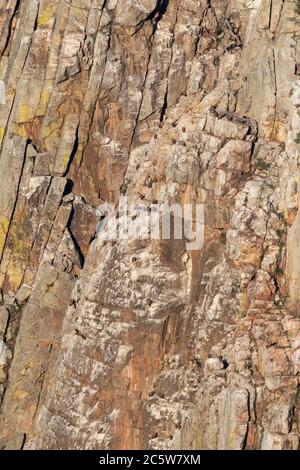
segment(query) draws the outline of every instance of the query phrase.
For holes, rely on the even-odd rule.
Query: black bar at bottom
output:
[[[201,466],[204,468],[208,468],[215,464],[223,467],[228,464],[232,466],[236,465],[247,464],[252,465],[265,463],[269,465],[274,463],[276,465],[281,464],[285,465],[292,464],[299,465],[299,451],[26,451],[22,452],[18,451],[0,451],[0,464],[27,464],[33,467],[45,464],[50,467],[58,464],[75,465],[87,465],[91,468],[100,468],[106,466],[134,469],[138,467],[152,465],[156,466],[169,465]]]

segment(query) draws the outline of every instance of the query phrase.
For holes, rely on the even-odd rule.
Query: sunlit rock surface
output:
[[[300,432],[300,283],[299,155],[300,143],[300,12],[294,0],[8,0],[0,0],[0,78],[6,85],[6,102],[0,105],[0,301],[0,448],[10,449],[298,449]],[[158,203],[204,204],[205,238],[202,250],[188,251],[185,240],[130,240],[104,241],[96,237],[97,209],[103,202],[117,206],[121,195],[147,208]]]

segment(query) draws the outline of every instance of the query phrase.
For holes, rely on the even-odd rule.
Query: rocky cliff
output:
[[[300,83],[300,1],[287,0],[0,0],[0,79],[6,86],[6,100],[0,107],[0,301],[0,447],[6,449],[298,449],[300,433],[300,304],[299,217]],[[184,240],[103,240],[96,237],[97,207],[105,202],[117,206],[120,196],[149,208],[153,203],[204,204],[205,238],[202,250],[188,251]]]

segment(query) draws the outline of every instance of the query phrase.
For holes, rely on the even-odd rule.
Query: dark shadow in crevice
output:
[[[66,185],[64,190],[63,197],[68,195],[73,192],[74,183],[71,179],[67,179]]]
[[[136,34],[143,26],[147,21],[151,22],[153,26],[153,35],[157,29],[157,27],[159,23],[165,14],[168,8],[170,0],[158,0],[155,9],[144,19],[137,25],[136,29],[134,34]]]
[[[78,131],[78,127],[76,130],[74,143],[73,147],[69,160],[64,176],[66,176],[68,173],[76,155],[78,150],[79,142]]]
[[[165,94],[164,101],[161,111],[160,116],[160,123],[163,123],[168,106],[168,89],[167,89]]]
[[[79,264],[80,264],[79,268],[82,269],[83,269],[85,262],[85,258],[82,252],[78,242],[77,242],[76,238],[72,232],[70,228],[70,223],[68,226],[68,230],[74,245],[74,247],[78,256]],[[72,219],[72,217],[70,217],[70,222]]]
[[[15,7],[15,8],[9,22],[8,29],[8,33],[6,41],[3,50],[2,55],[3,57],[9,45],[12,34],[12,27],[14,18],[15,18],[19,11],[21,0],[17,0]]]

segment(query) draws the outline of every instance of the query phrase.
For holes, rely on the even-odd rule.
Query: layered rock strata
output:
[[[6,86],[6,102],[0,105],[0,291],[0,440],[2,449],[298,449],[300,432],[300,354],[299,171],[300,123],[300,4],[293,0],[0,0],[0,78]],[[205,238],[202,250],[188,251],[185,240],[129,240],[104,241],[96,237],[97,207],[105,202],[117,206],[121,196],[148,209],[153,204],[204,204]]]

